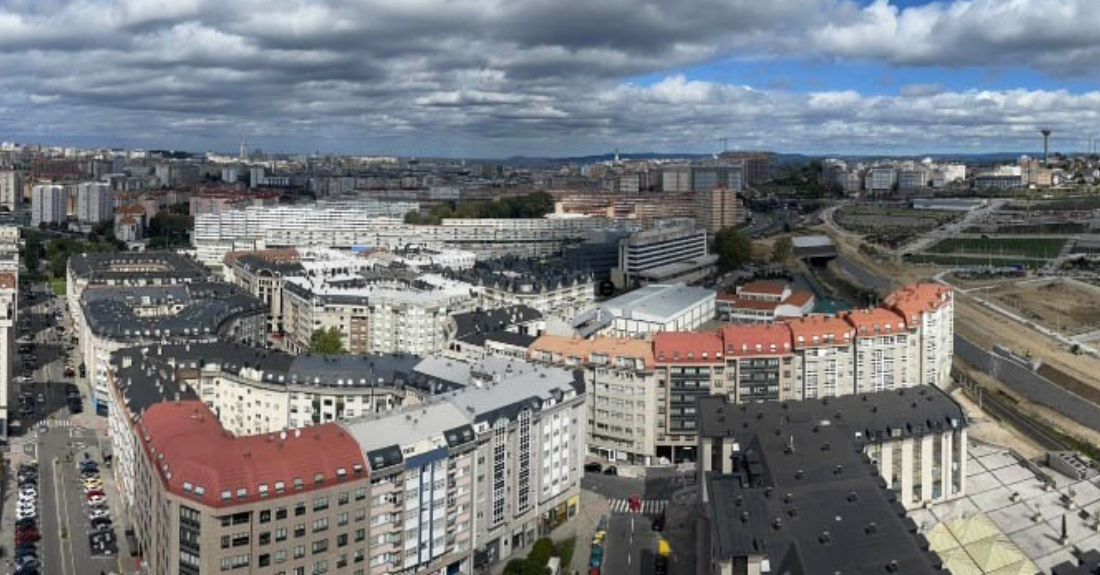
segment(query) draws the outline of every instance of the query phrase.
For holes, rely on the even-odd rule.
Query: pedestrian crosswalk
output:
[[[633,511],[631,510],[630,501],[627,499],[610,499],[610,510],[615,513],[635,513],[649,515],[658,515],[663,513],[668,504],[668,500],[640,500],[640,509]]]

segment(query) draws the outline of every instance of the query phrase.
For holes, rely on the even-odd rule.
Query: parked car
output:
[[[591,547],[590,554],[590,559],[589,566],[598,568],[603,566],[602,565],[604,554],[603,546],[595,545]]]
[[[652,529],[658,532],[663,531],[665,524],[665,515],[661,514],[655,518],[652,523]]]
[[[602,470],[602,465],[597,462],[591,462],[585,464],[583,468],[584,472],[589,473],[600,473]]]
[[[105,497],[102,494],[98,495],[90,495],[87,497],[87,501],[92,504],[100,503],[105,501]]]
[[[603,474],[605,475],[616,476],[618,475],[617,468],[618,467],[611,465],[613,466],[609,466],[603,470]]]

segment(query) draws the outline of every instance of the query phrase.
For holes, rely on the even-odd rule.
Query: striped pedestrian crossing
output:
[[[635,513],[647,515],[659,515],[663,513],[668,504],[668,500],[642,500],[640,509],[636,511],[632,511],[630,507],[630,501],[627,499],[610,499],[610,510],[615,513]]]

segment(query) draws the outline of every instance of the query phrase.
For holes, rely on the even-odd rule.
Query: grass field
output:
[[[1034,258],[1051,258],[1057,256],[1065,243],[1066,239],[1056,238],[953,238],[940,241],[926,251],[936,254],[980,254],[1029,257]]]
[[[915,254],[905,258],[906,262],[917,264],[931,264],[952,267],[992,267],[999,268],[1018,264],[1028,269],[1037,269],[1043,267],[1047,262],[1043,259],[1034,259],[1018,257],[1012,258],[996,258],[939,254]]]
[[[56,295],[61,296],[65,296],[67,287],[67,280],[63,279],[50,279],[49,284]]]
[[[1015,224],[998,226],[993,233],[1002,234],[1073,234],[1084,233],[1088,231],[1088,225],[1083,223],[1069,222],[1061,223],[1031,224]],[[964,233],[977,234],[988,233],[983,227],[977,226],[964,229]]]

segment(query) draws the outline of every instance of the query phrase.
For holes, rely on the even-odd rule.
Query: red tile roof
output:
[[[145,210],[143,206],[132,204],[118,207],[115,211],[116,216],[124,215],[129,216],[141,216],[145,215]]]
[[[8,272],[0,273],[0,289],[15,289],[17,281],[17,276],[13,273]]]
[[[365,461],[358,443],[338,425],[330,423],[288,432],[285,440],[277,433],[236,438],[224,430],[214,414],[200,401],[158,402],[145,412],[137,427],[147,454],[158,470],[169,491],[183,497],[191,498],[211,507],[224,507],[302,493],[368,476]],[[275,482],[284,482],[285,493],[277,493]],[[260,497],[260,485],[266,485],[266,497]],[[316,474],[323,474],[323,484],[316,483]],[[238,491],[246,489],[245,497],[238,497]],[[200,486],[204,493],[200,496],[195,492]],[[226,491],[231,495],[227,501],[223,496]]]
[[[892,310],[882,307],[865,310],[859,310],[843,313],[842,317],[855,328],[858,337],[871,337],[901,333],[905,332],[906,324],[904,318]]]
[[[658,332],[654,337],[654,352],[657,364],[704,363],[721,362],[723,347],[723,340],[719,332]]]
[[[933,283],[919,283],[905,286],[895,291],[886,298],[885,305],[893,309],[903,316],[912,328],[919,323],[922,314],[934,311],[940,308],[950,300],[952,288],[943,284]]]
[[[749,282],[739,287],[740,293],[749,293],[773,295],[782,295],[786,288],[786,284],[782,282],[776,281],[757,280]]]
[[[776,324],[751,324],[731,326],[722,327],[726,356],[786,355],[791,353],[792,339],[791,331],[787,325],[783,323]]]
[[[842,346],[851,344],[854,336],[854,328],[846,320],[835,317],[812,316],[786,322],[792,333],[794,348],[799,349],[810,347],[819,347],[823,345],[835,345]]]
[[[794,291],[783,303],[799,307],[802,307],[809,303],[814,299],[814,295],[810,292],[806,291]]]

